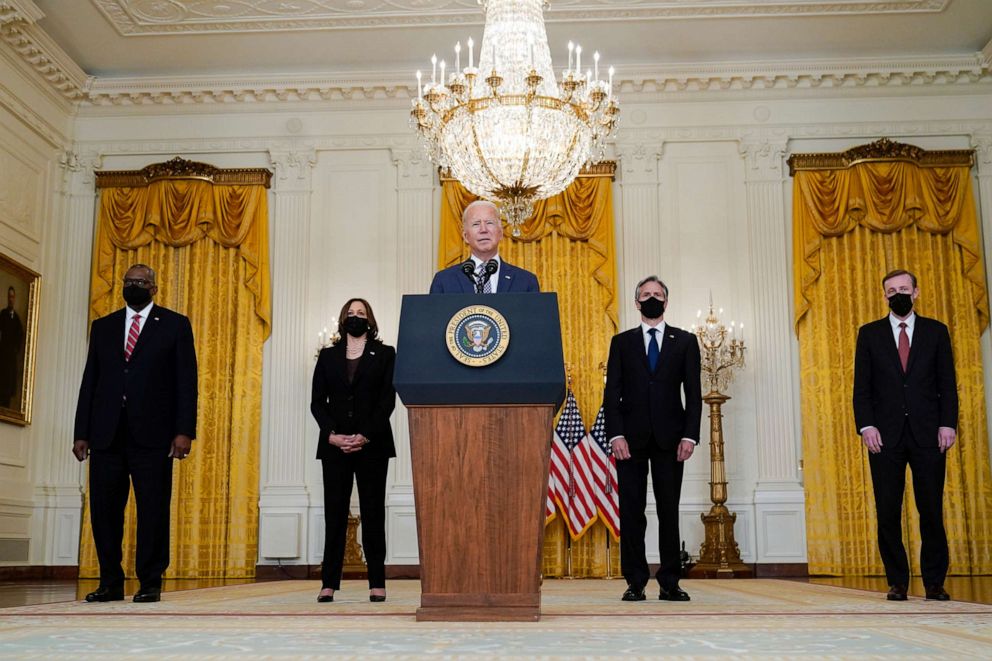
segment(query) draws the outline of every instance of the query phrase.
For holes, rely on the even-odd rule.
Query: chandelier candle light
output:
[[[462,68],[462,43],[454,45],[454,66],[449,72],[445,60],[432,56],[430,82],[417,70],[417,98],[412,101],[411,125],[419,132],[429,158],[461,182],[471,193],[499,204],[515,236],[520,236],[520,226],[532,215],[534,202],[560,193],[575,179],[583,165],[603,159],[606,140],[615,132],[620,110],[612,91],[614,69],[609,67],[607,80],[600,79],[599,52],[593,55],[593,69],[582,70],[582,47],[568,43],[568,63],[557,80],[552,64],[543,17],[544,0],[479,0],[485,10],[485,23],[477,69],[475,65],[475,42],[467,39],[467,67]]]
[[[730,397],[720,391],[728,389],[733,379],[734,370],[743,368],[745,363],[745,347],[743,337],[743,324],[736,326],[732,320],[729,328],[722,323],[714,309],[711,296],[708,314],[701,324],[692,326],[692,331],[697,337],[701,352],[701,370],[706,393],[703,398],[710,408],[710,486],[712,506],[709,513],[700,515],[704,524],[705,537],[700,549],[699,560],[688,573],[691,578],[728,578],[753,576],[753,569],[742,562],[734,534],[735,514],[730,512],[725,504],[728,498],[721,407]],[[697,319],[703,315],[701,309],[697,314]]]

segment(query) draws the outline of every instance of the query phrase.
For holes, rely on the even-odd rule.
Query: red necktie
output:
[[[910,351],[910,341],[906,330],[907,326],[905,322],[899,323],[900,333],[898,341],[898,352],[903,371],[905,373],[907,369],[908,362]]]
[[[125,360],[129,361],[140,332],[140,323],[141,315],[135,315],[133,318],[132,323],[129,329],[125,349]],[[908,351],[908,344],[907,346],[907,353]]]

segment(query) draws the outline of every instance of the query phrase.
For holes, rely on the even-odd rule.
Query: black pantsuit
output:
[[[382,588],[385,581],[384,564],[386,553],[385,524],[385,493],[389,458],[396,456],[389,418],[395,407],[395,392],[392,385],[395,349],[376,341],[368,341],[350,380],[345,353],[346,341],[341,342],[320,352],[313,376],[311,410],[320,428],[316,457],[321,460],[324,489],[325,523],[325,541],[322,569],[322,588],[339,589],[347,530],[347,521],[353,482],[358,482],[363,549],[365,554],[370,588]],[[327,441],[330,434],[351,435],[361,433],[369,442],[357,452],[345,453]]]
[[[361,522],[362,546],[368,570],[368,583],[370,588],[381,588],[385,586],[385,574],[384,565],[386,554],[385,521],[385,498],[388,467],[388,459],[376,457],[362,457],[360,452],[353,455],[321,460],[324,489],[325,529],[325,542],[321,574],[323,588],[339,589],[345,551],[347,527],[353,482],[357,481]]]

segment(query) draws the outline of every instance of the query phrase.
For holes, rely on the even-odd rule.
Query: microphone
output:
[[[477,280],[474,262],[471,258],[460,265],[460,269],[473,285],[475,293],[482,293],[483,283]]]

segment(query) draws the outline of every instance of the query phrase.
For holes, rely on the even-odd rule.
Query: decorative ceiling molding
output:
[[[45,80],[49,86],[60,94],[63,99],[71,103],[76,102],[83,98],[88,78],[84,71],[35,23],[45,16],[30,0],[0,0],[0,39],[12,48],[19,58]]]
[[[238,0],[234,2],[206,2],[196,0],[92,0],[119,33],[124,36],[191,34],[224,32],[233,33],[248,32],[482,24],[483,16],[477,0],[297,0],[293,2],[276,2],[272,0]],[[547,9],[546,18],[549,22],[650,20],[716,18],[752,18],[827,15],[863,15],[893,13],[935,13],[945,10],[950,0],[843,0],[830,2],[822,0],[752,0],[748,3],[737,0],[555,0]]]
[[[623,67],[625,76],[616,83],[619,94],[688,94],[700,92],[724,92],[794,90],[905,90],[940,89],[992,84],[992,69],[977,55],[963,58],[880,60],[823,60],[800,63],[790,62],[721,63],[685,68],[669,68],[647,65]],[[267,76],[196,76],[177,78],[97,78],[88,87],[81,105],[101,107],[125,106],[224,105],[243,103],[313,102],[409,99],[417,92],[406,72],[355,72],[346,74]]]
[[[32,24],[44,17],[44,13],[30,0],[0,0],[0,26],[15,22],[23,22]]]

